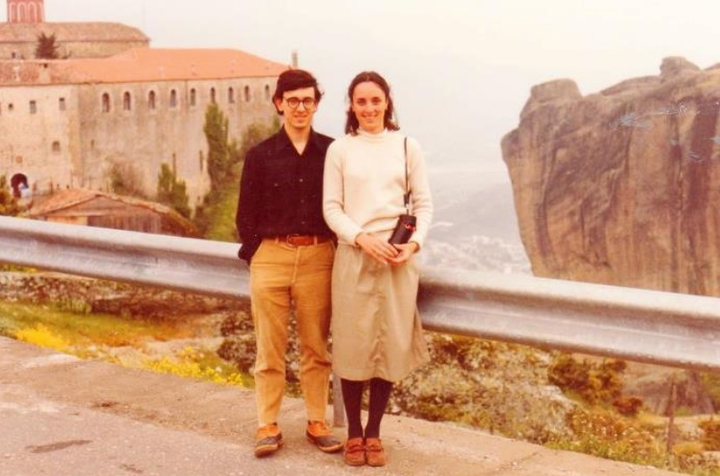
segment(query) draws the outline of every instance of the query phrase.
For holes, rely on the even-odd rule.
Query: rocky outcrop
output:
[[[720,138],[720,69],[714,67],[703,71],[683,58],[666,58],[662,63],[660,76],[627,80],[595,94],[582,96],[573,80],[563,79],[535,86],[521,114],[519,127],[502,138],[502,153],[510,174],[522,239],[535,275],[697,294],[720,295]]]

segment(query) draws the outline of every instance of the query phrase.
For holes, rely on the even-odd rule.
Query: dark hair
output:
[[[280,74],[277,80],[276,87],[273,97],[273,104],[277,101],[282,101],[284,93],[290,91],[310,87],[314,88],[315,99],[318,104],[322,97],[322,93],[319,88],[317,80],[312,74],[307,71],[299,69],[289,69]],[[282,115],[282,112],[278,110],[278,114]]]
[[[373,71],[364,71],[355,76],[348,89],[348,96],[350,103],[347,112],[347,116],[345,128],[345,132],[353,135],[357,134],[359,123],[352,109],[353,94],[355,89],[360,83],[367,82],[372,82],[382,89],[386,96],[388,106],[384,116],[384,127],[389,130],[394,131],[399,130],[399,125],[394,115],[394,107],[389,84],[381,75]]]

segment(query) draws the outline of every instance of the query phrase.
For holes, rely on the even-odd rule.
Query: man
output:
[[[306,432],[308,439],[324,452],[337,452],[344,446],[331,432],[325,420],[331,365],[327,348],[330,320],[330,283],[335,248],[334,237],[322,216],[322,188],[325,152],[333,139],[312,130],[312,120],[321,97],[316,79],[304,70],[288,70],[279,76],[272,102],[285,121],[280,131],[248,152],[242,175],[236,225],[243,244],[239,256],[250,263],[251,310],[255,327],[257,350],[255,369],[255,384],[259,425],[256,437],[255,455],[259,457],[273,453],[282,445],[283,437],[277,422],[285,384],[285,358],[288,336],[288,320],[291,308],[294,303],[300,347],[300,382],[305,401],[308,420]]]

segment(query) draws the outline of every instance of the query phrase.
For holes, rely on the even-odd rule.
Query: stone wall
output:
[[[79,85],[79,102],[81,138],[80,152],[83,174],[82,186],[94,189],[106,189],[109,166],[114,162],[129,162],[144,176],[143,187],[150,196],[154,195],[159,171],[163,161],[175,168],[179,177],[186,181],[191,206],[198,205],[210,186],[207,170],[207,142],[203,131],[206,108],[211,102],[211,89],[215,90],[216,101],[229,120],[230,136],[241,140],[242,133],[252,122],[269,123],[275,116],[275,110],[266,94],[266,88],[273,87],[275,78],[262,78],[117,84]],[[102,98],[105,93],[110,96],[110,112],[102,112]],[[131,110],[124,110],[124,97],[127,92],[130,96]],[[149,108],[149,94],[155,93],[155,109]],[[171,107],[170,100],[173,91],[177,93],[176,107]],[[233,88],[234,102],[229,101],[229,88]],[[191,104],[191,90],[196,94],[195,106]],[[245,86],[249,87],[249,100],[245,101]]]
[[[164,81],[140,83],[59,85],[0,88],[0,153],[0,174],[10,178],[17,173],[25,173],[36,193],[46,193],[57,188],[80,187],[107,191],[109,185],[108,174],[113,162],[133,164],[148,196],[154,196],[160,167],[164,161],[176,169],[178,176],[186,182],[191,206],[196,206],[208,191],[210,184],[207,168],[207,142],[203,131],[206,107],[211,103],[211,89],[215,89],[216,101],[229,119],[230,137],[240,140],[245,129],[254,122],[270,123],[276,114],[269,97],[275,82],[275,77],[214,80]],[[110,112],[102,112],[103,94],[109,94]],[[130,95],[131,109],[124,110],[123,98],[126,92]],[[176,90],[177,102],[175,108],[170,105],[171,92]],[[155,93],[155,109],[149,108],[149,94]],[[190,104],[191,90],[196,90],[195,106]],[[35,101],[36,113],[30,113],[30,101]],[[60,99],[64,98],[65,110],[60,110]],[[234,102],[230,100],[229,88],[233,90]]]
[[[72,86],[59,85],[55,86],[5,87],[0,90],[0,158],[0,175],[5,175],[9,179],[16,174],[24,174],[28,179],[28,184],[35,193],[43,193],[52,189],[78,186],[81,172],[78,160],[79,142],[77,89]],[[61,101],[65,104],[62,111]]]

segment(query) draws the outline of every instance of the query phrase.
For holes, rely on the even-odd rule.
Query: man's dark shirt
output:
[[[236,225],[242,244],[239,256],[249,262],[264,237],[292,234],[333,236],[322,214],[322,197],[325,154],[333,138],[312,131],[302,155],[297,152],[283,127],[274,135],[250,150],[245,159],[240,186],[240,197],[236,219]]]

